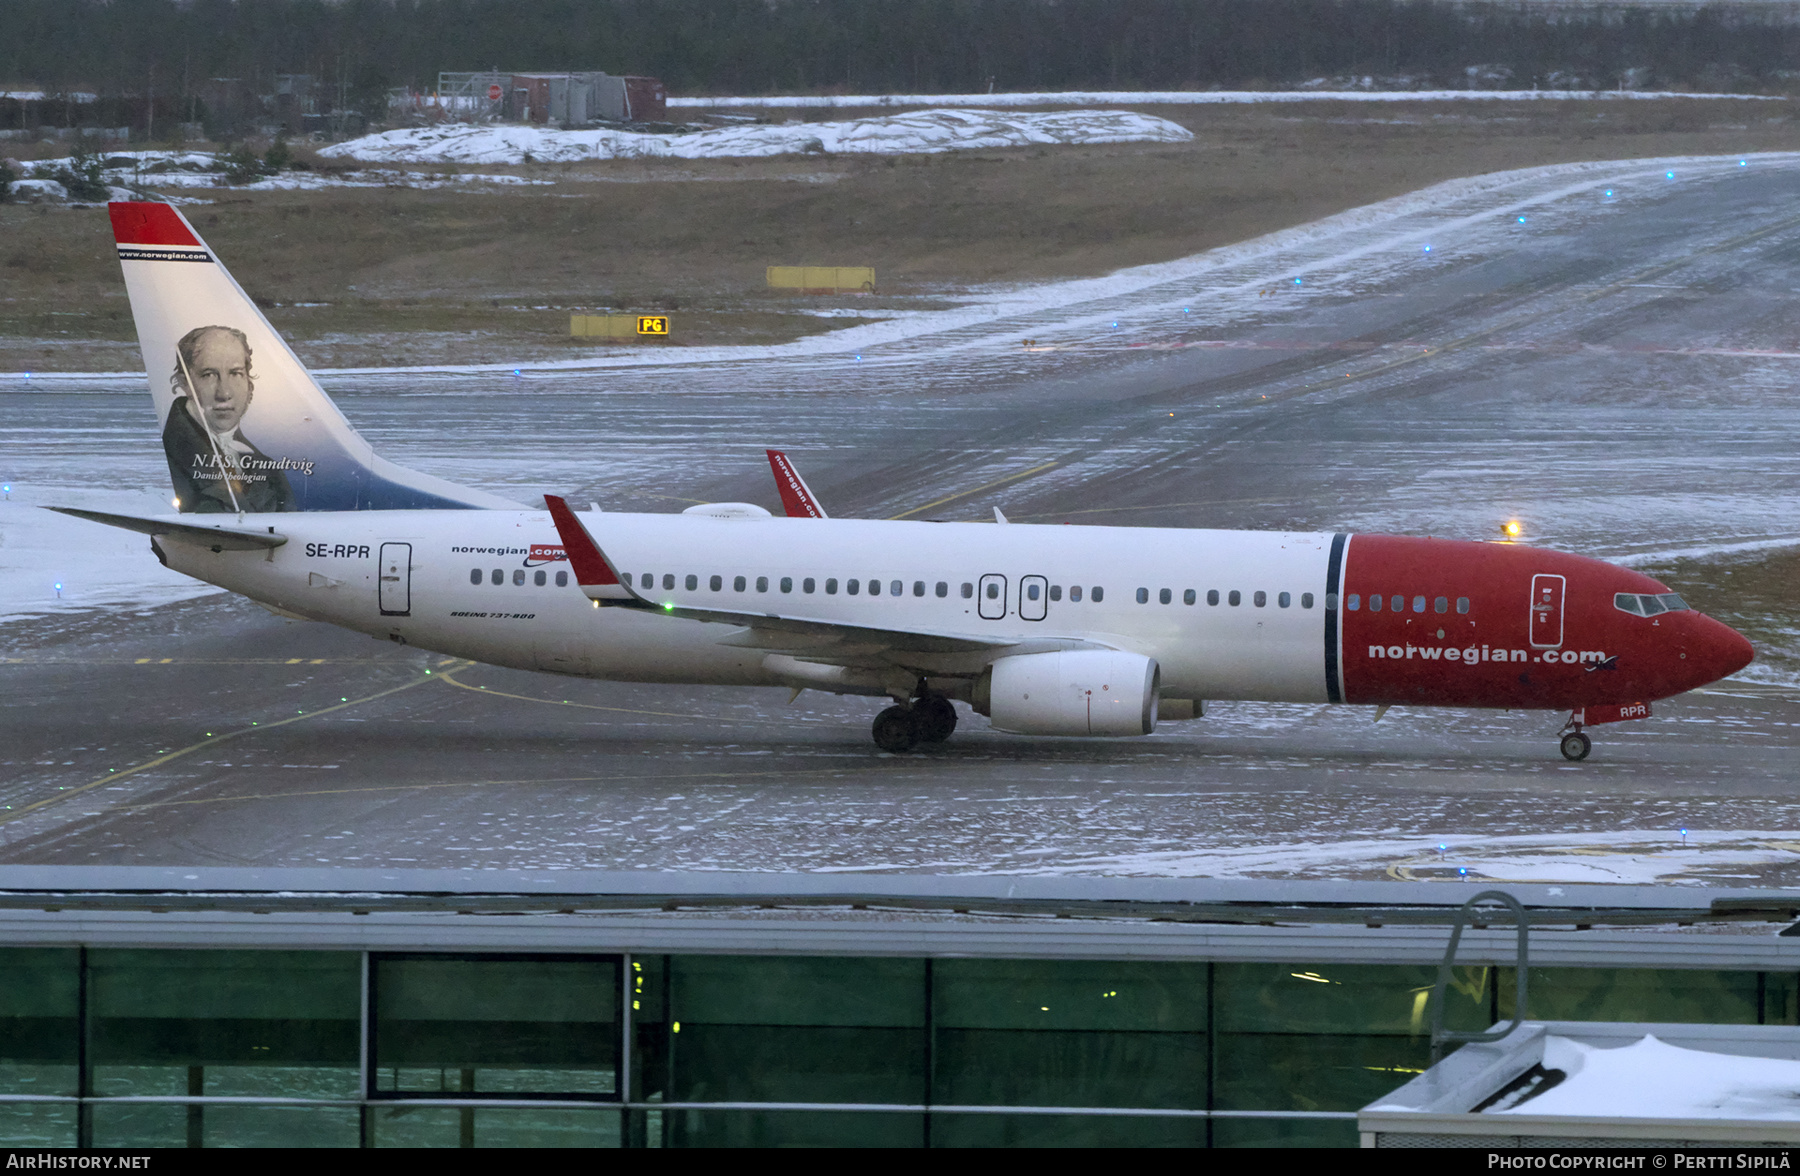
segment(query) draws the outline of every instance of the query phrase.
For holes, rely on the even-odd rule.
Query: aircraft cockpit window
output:
[[[1681,611],[1688,608],[1681,596],[1675,593],[1657,594],[1641,594],[1617,593],[1614,599],[1615,608],[1631,614],[1648,617],[1655,616],[1667,611]]]

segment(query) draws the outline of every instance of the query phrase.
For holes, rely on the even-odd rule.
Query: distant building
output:
[[[580,126],[599,121],[624,122],[660,121],[666,118],[666,89],[658,78],[610,75],[603,72],[550,73],[546,72],[504,74],[495,71],[478,73],[439,73],[438,106],[449,118],[494,119],[561,126]]]

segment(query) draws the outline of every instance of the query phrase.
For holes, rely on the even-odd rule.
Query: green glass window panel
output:
[[[1315,1034],[1221,1034],[1215,1048],[1214,1109],[1330,1111],[1356,1110],[1384,1096],[1421,1074],[1429,1062],[1429,1040],[1382,1034],[1358,1036]]]
[[[667,1086],[668,1026],[665,1016],[665,1006],[668,956],[633,956],[626,976],[631,987],[633,1028],[631,1096],[636,1101],[663,1097]]]
[[[614,1094],[619,1038],[618,960],[612,957],[542,959],[398,957],[374,959],[375,1007],[374,1044],[376,1090],[387,1092],[508,1094]]]
[[[597,1107],[592,1110],[553,1108],[463,1108],[417,1107],[402,1103],[370,1108],[369,1121],[373,1147],[497,1148],[611,1148],[620,1146],[621,1111],[615,1107]]]
[[[287,1149],[319,1147],[356,1148],[360,1141],[360,1115],[355,1107],[257,1106],[212,1104],[200,1107],[202,1147],[275,1148]]]
[[[1016,1115],[996,1114],[965,1115],[933,1113],[930,1125],[931,1147],[1105,1147],[1130,1148],[1177,1147],[1207,1147],[1207,1123],[1203,1118],[1156,1118],[1131,1116]]]
[[[1532,968],[1527,1013],[1533,1019],[1755,1024],[1759,1021],[1758,976],[1753,972],[1698,971],[1670,969]],[[1502,1017],[1510,1019],[1516,998],[1515,968],[1501,970],[1500,1003]]]
[[[923,1103],[925,1095],[925,1034],[923,1029],[811,1026],[711,1025],[682,1021],[679,1032],[670,1035],[671,1101],[750,1101]]]
[[[9,1147],[40,1147],[71,1148],[76,1146],[78,1139],[77,1109],[74,1104],[0,1103],[0,1142]]]
[[[1764,983],[1763,1008],[1763,1023],[1775,1025],[1793,1025],[1800,1022],[1800,978],[1791,973],[1762,973]]]
[[[90,1078],[94,1094],[215,1094],[355,1098],[359,1051],[360,957],[354,952],[143,950],[104,950],[89,952]],[[205,1082],[197,1088],[195,1071],[201,1071]]]
[[[1219,1119],[1214,1121],[1212,1138],[1214,1148],[1354,1148],[1360,1146],[1360,1135],[1355,1121],[1289,1120],[1256,1119],[1252,1120]]]
[[[1220,1032],[1260,1032],[1330,1034],[1389,1033],[1410,1036],[1429,1035],[1428,997],[1436,978],[1436,966],[1308,965],[1234,963],[1214,965],[1216,1029]],[[1446,1025],[1456,1029],[1481,1029],[1491,1025],[1492,968],[1456,967],[1446,997]]]
[[[1205,1109],[1208,1061],[1205,1034],[1050,1030],[989,1030],[941,1029],[935,1037],[933,1102],[960,1105],[1101,1106]]]
[[[1204,1031],[1207,1026],[1208,985],[1206,964],[1142,962],[951,959],[935,961],[932,974],[933,1020],[937,1028]]]
[[[685,1027],[694,1024],[899,1027],[918,1028],[924,1026],[925,963],[916,959],[789,957],[677,956],[670,960],[671,1015]]]
[[[79,954],[77,949],[0,949],[0,1093],[72,1095],[77,1093]]]
[[[808,1112],[666,1111],[665,1147],[844,1147],[915,1148],[925,1145],[925,1117],[920,1114],[897,1112]]]
[[[90,1107],[93,1146],[103,1148],[137,1148],[144,1147],[183,1148],[189,1146],[189,1115],[187,1107],[177,1104],[99,1104]]]

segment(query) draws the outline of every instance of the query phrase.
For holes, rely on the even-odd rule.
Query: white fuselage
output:
[[[1142,654],[1160,663],[1164,697],[1326,702],[1324,635],[1329,534],[597,513],[582,516],[587,528],[639,594],[652,603],[1015,642],[1026,649],[1096,645]],[[691,620],[640,609],[596,608],[573,582],[556,529],[545,511],[451,510],[245,515],[234,526],[284,534],[289,542],[269,551],[213,551],[189,539],[159,538],[169,566],[286,612],[480,662],[615,680],[726,685],[793,685],[794,678],[771,668],[771,644],[746,638],[746,625]],[[965,653],[920,659],[921,672],[972,673],[982,657]]]

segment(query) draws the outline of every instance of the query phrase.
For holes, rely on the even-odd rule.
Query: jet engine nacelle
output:
[[[1141,655],[1114,651],[1074,651],[1015,655],[996,660],[976,688],[977,704],[985,692],[986,711],[996,729],[1022,734],[1053,735],[1137,736],[1151,733],[1156,725],[1161,672],[1156,661]]]

